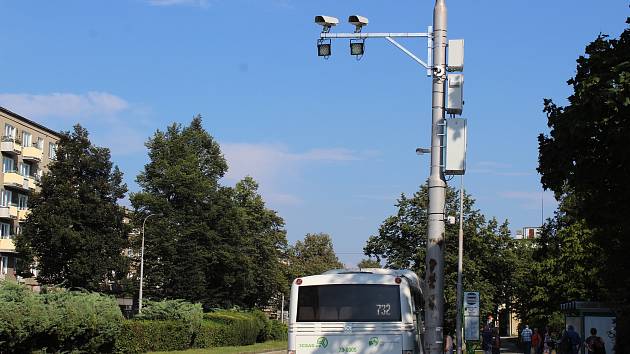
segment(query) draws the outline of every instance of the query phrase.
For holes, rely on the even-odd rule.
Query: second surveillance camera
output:
[[[362,16],[356,15],[351,15],[353,16],[349,16],[348,21],[351,24],[360,27],[368,25],[369,21],[368,18]]]

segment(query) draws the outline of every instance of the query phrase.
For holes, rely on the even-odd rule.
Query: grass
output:
[[[177,353],[188,354],[234,354],[257,353],[276,350],[287,350],[287,341],[269,341],[264,343],[257,343],[253,345],[209,348],[199,349],[193,349],[182,351],[156,352],[152,352],[152,354],[173,354]]]

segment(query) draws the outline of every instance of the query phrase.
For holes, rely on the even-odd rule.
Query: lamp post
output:
[[[458,262],[457,285],[456,306],[457,304],[456,323],[456,333],[457,347],[456,354],[462,354],[462,344],[464,340],[462,330],[462,320],[463,312],[462,314],[463,290],[462,278],[463,268],[463,217],[464,179],[462,174],[460,184],[459,226],[458,241]]]
[[[151,216],[155,216],[160,214],[149,214],[144,218],[142,226],[142,232],[141,251],[141,255],[140,276],[139,299],[138,307],[138,311],[141,315],[142,310],[143,290],[143,276],[144,261],[145,227],[146,222]]]

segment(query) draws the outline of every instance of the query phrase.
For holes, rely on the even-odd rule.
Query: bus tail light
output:
[[[401,284],[402,280],[400,277],[396,277],[395,279],[395,283],[397,284]]]
[[[299,278],[298,279],[297,278],[295,282],[296,284],[297,285],[301,285],[303,281],[301,280],[303,279]]]

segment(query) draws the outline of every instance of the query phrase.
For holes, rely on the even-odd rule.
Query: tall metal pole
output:
[[[462,311],[463,291],[462,277],[463,269],[463,216],[464,178],[462,174],[460,183],[459,210],[459,223],[458,246],[458,263],[457,286],[457,307],[456,330],[457,350],[457,354],[462,354],[463,333],[462,332],[462,319],[463,315]]]
[[[436,0],[434,8],[433,39],[433,61],[434,69],[432,95],[431,162],[429,184],[428,237],[426,259],[426,278],[425,315],[426,331],[425,335],[426,345],[426,353],[431,354],[443,354],[443,347],[444,279],[443,251],[445,239],[444,234],[445,229],[444,218],[445,197],[446,183],[441,169],[442,161],[442,125],[444,121],[444,94],[446,74],[447,18],[447,12],[445,0]]]
[[[141,251],[141,255],[140,276],[139,297],[138,308],[138,312],[141,313],[142,311],[143,289],[143,276],[144,272],[143,271],[144,265],[145,231],[145,225],[148,218],[155,215],[159,215],[157,214],[149,214],[149,215],[145,217],[142,226],[142,232]]]

